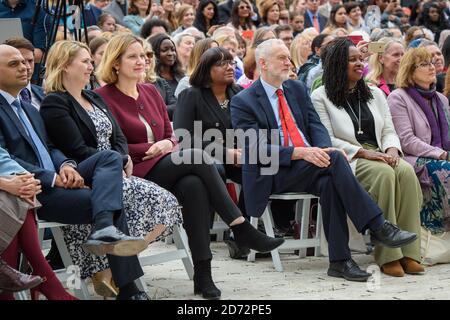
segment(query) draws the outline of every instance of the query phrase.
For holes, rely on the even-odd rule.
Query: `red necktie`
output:
[[[286,101],[284,97],[282,89],[277,89],[276,92],[279,102],[279,111],[283,134],[284,136],[284,141],[283,145],[288,147],[289,143],[289,136],[294,146],[295,147],[304,147],[305,143],[293,119]]]
[[[320,34],[320,27],[317,17],[317,15],[313,15],[313,26]]]

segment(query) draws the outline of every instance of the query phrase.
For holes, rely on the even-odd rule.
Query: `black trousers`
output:
[[[210,249],[210,226],[211,208],[213,208],[228,225],[237,218],[243,215],[233,202],[228,193],[225,185],[215,166],[207,163],[195,164],[181,163],[183,164],[174,164],[171,159],[171,155],[167,155],[158,162],[147,175],[146,179],[154,182],[173,193],[183,207],[184,227],[188,236],[189,243],[192,254],[193,262],[198,261],[212,259],[212,255]],[[199,149],[186,149],[177,152],[181,155],[183,155],[190,159],[202,159],[201,157],[205,155],[203,151]]]
[[[84,179],[86,184],[91,189],[66,189],[57,187],[45,190],[37,197],[43,206],[37,212],[39,218],[47,221],[68,224],[89,224],[93,222],[95,215],[103,211],[111,211],[115,212],[114,223],[116,227],[124,233],[128,234],[128,227],[125,214],[122,209],[123,181],[122,172],[123,162],[122,157],[119,153],[109,150],[99,152],[78,164],[77,170]],[[116,285],[120,287],[135,280],[144,275],[137,256],[127,257],[122,257],[107,255],[108,260],[112,273]]]
[[[281,168],[279,172],[275,177],[273,193],[284,192],[306,192],[319,196],[322,208],[324,232],[328,241],[330,261],[338,261],[350,259],[351,255],[348,245],[349,238],[347,222],[347,214],[359,232],[363,232],[372,225],[380,225],[384,219],[381,210],[359,183],[353,174],[347,161],[339,151],[330,152],[331,164],[326,168],[320,168],[304,160],[293,161],[291,168]]]

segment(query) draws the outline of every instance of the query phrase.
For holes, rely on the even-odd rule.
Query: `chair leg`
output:
[[[141,277],[137,279],[136,278],[135,283],[139,290],[144,292],[148,294],[149,292],[148,288],[145,282],[144,277]]]
[[[255,260],[255,253],[257,253],[253,250],[250,250],[250,253],[248,254],[247,261],[250,262],[254,262]],[[258,218],[256,217],[250,217],[250,224],[255,228],[257,228],[258,224]]]
[[[182,260],[183,263],[188,276],[190,280],[192,280],[194,275],[193,263],[192,260],[188,243],[188,239],[185,231],[182,226],[175,226],[174,228],[173,235],[173,239],[176,246],[178,250],[184,250],[186,255],[185,256]]]
[[[301,221],[300,240],[304,240],[308,239],[309,224],[309,220],[310,208],[311,200],[309,199],[305,199],[303,200],[302,213]],[[302,257],[306,257],[307,249],[308,248],[303,248],[299,249],[299,257],[304,258]],[[299,208],[299,203],[297,202],[298,205],[296,209],[297,211]]]
[[[317,257],[321,256],[321,239],[323,235],[322,228],[322,222],[321,207],[319,203],[318,204],[317,211],[316,230],[316,234],[315,236],[317,240],[318,245],[315,248],[315,256]]]
[[[63,233],[60,227],[51,228],[58,250],[60,254],[65,267],[67,268],[74,265],[67,248],[64,238]],[[89,300],[90,296],[89,292],[87,288],[85,280],[79,280],[80,287],[75,289],[75,294],[79,299],[84,300]]]
[[[262,218],[265,229],[267,235],[271,237],[274,237],[272,218],[272,215],[270,210],[267,206],[266,209],[264,213],[263,214]],[[271,251],[271,254],[274,267],[277,271],[282,272],[283,270],[279,253],[278,248]]]

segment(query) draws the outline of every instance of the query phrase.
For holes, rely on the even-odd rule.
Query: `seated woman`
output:
[[[143,236],[148,243],[155,241],[171,233],[174,225],[182,224],[182,218],[176,198],[169,192],[146,180],[131,176],[133,169],[133,163],[128,153],[126,139],[104,102],[96,93],[83,89],[89,81],[89,77],[93,70],[91,63],[92,59],[88,47],[82,43],[71,41],[62,41],[53,45],[49,53],[46,65],[46,75],[45,88],[47,95],[43,101],[40,111],[50,138],[55,145],[69,157],[80,162],[102,150],[114,150],[122,154],[124,161],[123,199],[124,209],[129,227],[130,234]],[[73,260],[81,269],[82,278],[90,277],[95,274],[108,268],[106,257],[89,255],[82,249],[81,245],[90,232],[90,225],[72,225],[63,228],[66,242]],[[109,281],[101,280],[99,294],[109,297],[108,290],[117,293]]]
[[[395,132],[388,106],[383,92],[374,86],[368,87],[362,78],[363,66],[363,58],[360,52],[352,42],[345,38],[336,40],[329,45],[324,63],[323,86],[312,92],[312,100],[322,122],[328,130],[333,146],[344,150],[348,156],[352,169],[358,180],[382,210],[387,220],[410,232],[420,233],[420,224],[419,213],[422,201],[421,190],[412,166],[401,158],[401,150],[399,138]],[[375,246],[375,260],[385,274],[400,277],[407,273],[421,273],[425,270],[420,264],[420,238],[408,245],[395,249],[379,246]]]
[[[174,31],[172,32],[171,36],[173,37],[182,32],[186,29],[192,27],[195,19],[195,11],[193,7],[191,5],[187,4],[181,4],[176,11],[177,23],[179,27]]]
[[[226,130],[232,129],[229,106],[230,99],[243,89],[233,83],[235,63],[229,51],[221,47],[209,48],[201,57],[190,78],[191,87],[180,93],[174,118],[173,126],[174,130],[181,129],[188,130],[191,136],[191,143],[181,144],[186,148],[193,148],[197,145],[201,145],[203,149],[212,147],[221,149],[220,154],[209,154],[217,160],[217,165],[225,177],[237,183],[242,184],[242,174],[239,162],[241,158],[241,150],[236,147],[234,141],[228,141],[231,137],[227,137]],[[204,133],[210,129],[218,129],[224,138],[218,142],[203,139]],[[228,242],[230,254],[234,259],[249,253],[244,250],[239,250],[232,242]],[[194,121],[202,121],[201,133],[194,129]],[[239,208],[244,212],[243,196],[242,193],[239,197]],[[201,134],[200,137],[194,133]]]
[[[151,46],[148,42],[143,42],[145,57],[145,66],[144,83],[149,83],[153,84],[161,95],[167,107],[168,114],[170,119],[172,119],[176,104],[177,100],[174,95],[172,90],[166,80],[158,76],[155,71],[155,59],[154,52]]]
[[[193,72],[197,66],[199,62],[200,58],[207,49],[220,46],[216,43],[218,42],[210,38],[206,38],[196,42],[190,56],[189,61],[186,72],[186,76],[181,79],[180,80],[177,86],[174,94],[177,99],[178,96],[182,91],[191,86],[189,82],[190,77]],[[169,112],[169,118],[171,115]]]
[[[238,245],[264,252],[270,251],[279,246],[284,240],[270,238],[253,228],[244,217],[228,195],[225,185],[208,155],[197,149],[186,149],[178,152],[178,143],[174,136],[164,103],[154,86],[140,83],[144,69],[144,54],[141,40],[131,35],[117,35],[109,42],[97,75],[109,85],[96,90],[105,100],[127,138],[131,156],[134,163],[133,174],[157,183],[175,194],[183,207],[184,226],[187,233],[194,265],[194,293],[209,299],[219,299],[222,293],[214,284],[211,274],[210,227],[211,208],[213,208],[232,229]]]
[[[2,236],[0,240],[0,251],[1,255],[0,264],[2,271],[6,268],[5,262],[11,267],[16,268],[20,249],[32,267],[34,276],[26,276],[14,271],[16,278],[14,282],[24,290],[32,288],[32,299],[37,299],[40,292],[49,300],[76,300],[76,298],[67,293],[44,257],[40,248],[35,215],[33,208],[40,205],[36,199],[36,194],[40,193],[41,189],[40,181],[36,179],[10,157],[6,150],[0,147],[0,191],[1,202],[0,213],[0,229]],[[13,294],[4,292],[0,296],[0,300],[14,300]],[[0,289],[9,289],[2,287]]]
[[[343,4],[338,4],[333,6],[330,12],[330,15],[325,28],[322,32],[324,34],[331,34],[337,29],[342,28],[348,31],[347,24],[347,13],[345,8]]]
[[[171,92],[174,93],[179,81],[184,75],[181,65],[178,58],[175,44],[169,36],[165,34],[157,34],[157,35],[150,37],[148,41],[149,41],[153,49],[154,54],[156,59],[156,63],[155,70],[158,76],[166,80],[171,88]]]
[[[450,142],[448,137],[449,125],[449,102],[445,96],[437,92],[435,88],[436,72],[431,55],[425,48],[409,49],[402,59],[396,82],[398,88],[389,95],[388,100],[395,128],[399,136],[405,158],[414,168],[419,178],[422,187],[424,198],[424,203],[420,214],[422,226],[435,233],[450,231],[450,191],[447,185],[450,169],[449,153],[450,149]]]
[[[374,53],[369,59],[369,68],[370,72],[367,76],[368,81],[374,84],[384,92],[387,97],[395,88],[395,80],[399,69],[400,63],[405,51],[401,41],[391,38],[382,38],[378,41],[385,44],[384,51],[381,53]]]

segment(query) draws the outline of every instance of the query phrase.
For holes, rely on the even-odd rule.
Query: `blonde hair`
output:
[[[118,76],[114,66],[119,60],[129,46],[136,42],[137,42],[143,45],[143,41],[139,38],[131,34],[125,33],[113,36],[108,43],[101,61],[96,74],[99,79],[107,84],[112,84],[118,82]]]
[[[153,52],[153,55],[151,59],[150,58],[150,63],[148,69],[145,71],[144,76],[144,82],[147,83],[155,83],[157,79],[157,75],[155,69],[155,58],[154,53],[152,47],[149,43],[145,41],[143,44],[144,51],[145,53],[149,52]]]
[[[318,33],[315,28],[307,28],[301,33],[295,37],[291,45],[290,50],[291,58],[294,63],[297,67],[298,68],[304,64],[307,60],[307,56],[306,58],[301,57],[299,48],[301,44],[303,41],[306,45],[308,42],[311,47],[311,43],[314,38],[318,35]]]
[[[185,14],[190,10],[192,10],[195,17],[195,10],[192,5],[187,4],[183,4],[176,10],[176,14],[175,15],[177,19],[178,26],[182,26],[183,24],[183,19]]]
[[[450,93],[450,68],[449,68],[446,73],[445,82],[445,87],[443,92],[447,97]]]
[[[422,62],[431,60],[432,56],[425,48],[410,48],[405,54],[402,58],[396,80],[396,88],[408,88],[414,86],[415,84],[412,78],[414,72],[417,64]]]
[[[61,91],[66,91],[63,85],[63,72],[65,67],[71,63],[72,63],[77,54],[83,49],[90,53],[89,47],[85,44],[80,42],[67,40],[63,40],[53,44],[53,45],[49,51],[46,63],[45,81],[44,88],[47,94],[52,92]]]
[[[403,46],[402,42],[399,40],[391,38],[386,37],[380,39],[379,42],[381,42],[385,44],[384,51],[381,53],[371,55],[369,59],[369,70],[370,70],[366,78],[368,81],[374,84],[378,85],[379,83],[379,79],[383,72],[384,68],[379,59],[379,57],[387,53],[392,44],[397,43]]]
[[[220,46],[222,46],[226,44],[227,43],[229,43],[233,45],[237,48],[238,48],[239,44],[235,37],[232,37],[224,35],[216,38],[215,39],[219,45]]]

